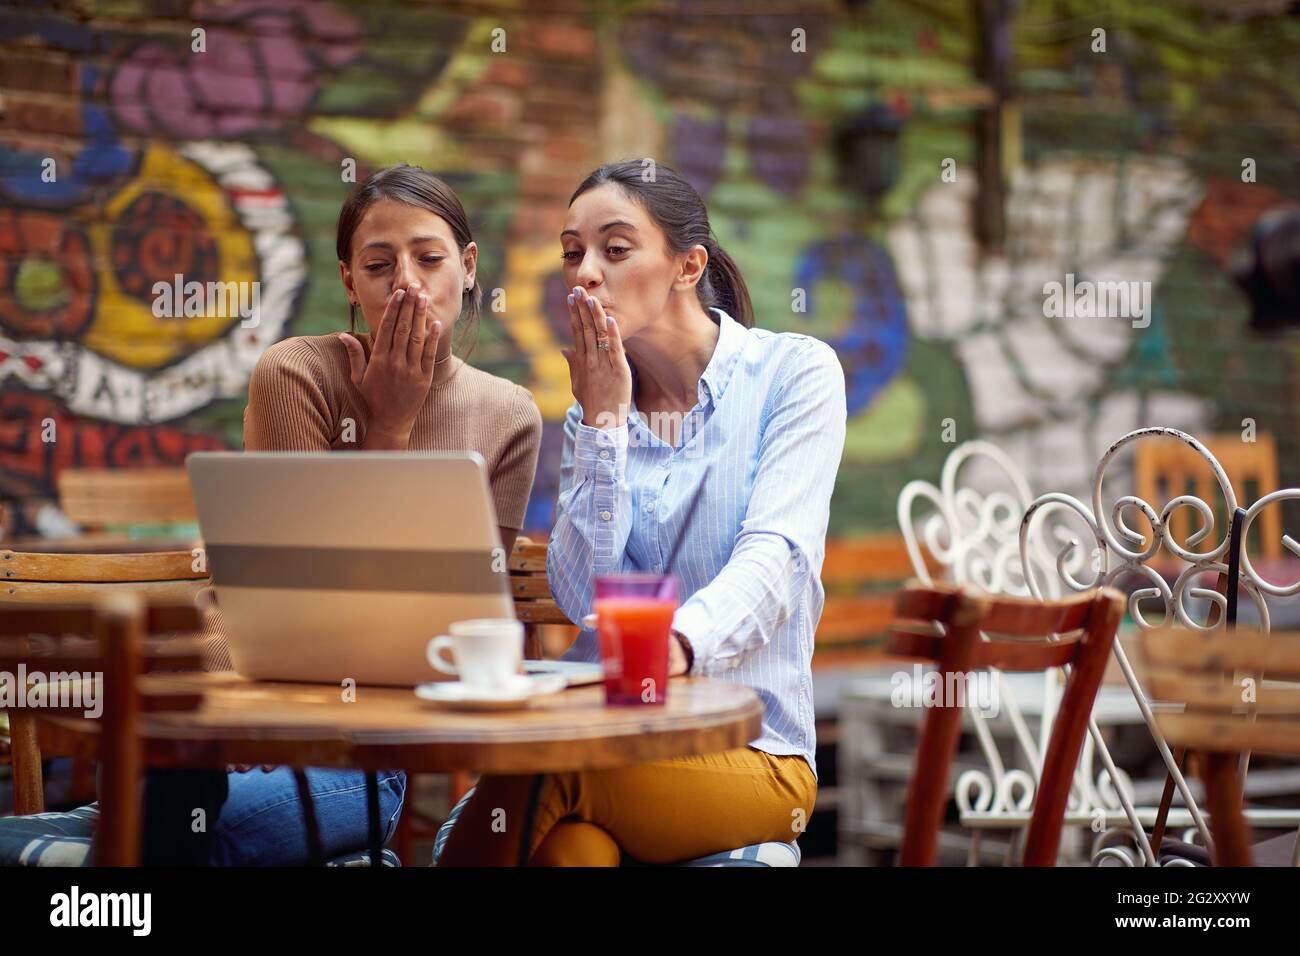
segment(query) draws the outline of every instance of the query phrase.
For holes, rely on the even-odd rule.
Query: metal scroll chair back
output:
[[[1093,478],[1091,507],[1063,492],[1040,495],[1026,512],[1019,534],[1022,561],[1034,595],[1050,595],[1057,586],[1080,592],[1099,586],[1123,586],[1136,576],[1142,586],[1129,590],[1128,612],[1141,632],[1177,625],[1193,632],[1210,632],[1224,628],[1228,596],[1198,583],[1207,571],[1227,577],[1233,535],[1225,524],[1221,539],[1215,542],[1215,507],[1200,496],[1181,493],[1182,484],[1172,483],[1170,499],[1158,507],[1140,495],[1120,495],[1103,510],[1103,482],[1108,468],[1124,448],[1142,443],[1177,442],[1183,449],[1178,455],[1195,454],[1209,471],[1222,499],[1222,515],[1231,516],[1238,508],[1238,496],[1224,468],[1207,447],[1191,435],[1172,428],[1150,427],[1133,431],[1116,441],[1099,461]],[[1210,832],[1153,714],[1150,702],[1119,641],[1114,644],[1116,661],[1134,695],[1161,758],[1207,847],[1211,842]],[[1240,551],[1240,584],[1257,612],[1262,629],[1267,632],[1270,620],[1264,595],[1287,596],[1300,592],[1300,581],[1285,585],[1270,584],[1257,574],[1244,547]],[[1300,488],[1268,492],[1244,512],[1239,540],[1246,541],[1251,525],[1271,504],[1300,497]],[[1128,813],[1134,842],[1148,865],[1157,862],[1151,842],[1133,813]],[[1043,576],[1040,557],[1048,527],[1058,544],[1055,575]],[[1184,538],[1178,536],[1179,523],[1173,516],[1181,510],[1199,517],[1199,526]],[[1085,528],[1086,544],[1055,519],[1066,515]],[[1199,621],[1192,599],[1208,600],[1213,610],[1207,622]],[[1102,849],[1129,865],[1134,861],[1120,847]],[[1300,545],[1285,535],[1281,544],[1299,556]],[[1153,617],[1151,602],[1159,602],[1160,617]],[[1171,585],[1161,571],[1177,573]],[[1132,805],[1120,787],[1126,813]]]

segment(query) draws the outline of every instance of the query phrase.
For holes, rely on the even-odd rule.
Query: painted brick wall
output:
[[[403,160],[436,169],[460,191],[473,220],[490,310],[473,336],[470,361],[531,387],[548,423],[529,525],[548,526],[558,473],[560,418],[569,402],[558,234],[568,194],[593,166],[610,158],[647,157],[679,167],[706,197],[718,236],[746,272],[763,327],[805,331],[834,343],[847,371],[851,421],[832,525],[837,534],[892,526],[897,490],[912,477],[935,478],[952,439],[992,436],[1026,466],[1035,487],[1081,491],[1109,440],[1140,424],[1171,424],[1199,432],[1241,432],[1243,418],[1279,438],[1285,482],[1298,483],[1294,345],[1255,340],[1226,267],[1261,214],[1300,198],[1300,21],[1278,4],[1024,2],[1009,32],[1010,94],[1000,113],[1007,233],[1001,248],[980,248],[975,221],[977,111],[992,100],[978,69],[980,30],[967,2],[548,4],[136,0],[0,6],[0,495],[29,519],[32,502],[52,496],[54,475],[68,465],[179,464],[190,449],[239,446],[248,370],[278,337],[347,328],[332,235],[349,176]],[[226,315],[156,318],[151,287],[181,272],[188,279],[262,283],[256,326]],[[1138,321],[1045,317],[1044,282],[1084,279],[1150,283],[1149,311]],[[845,169],[836,136],[855,119],[864,129],[858,161]]]

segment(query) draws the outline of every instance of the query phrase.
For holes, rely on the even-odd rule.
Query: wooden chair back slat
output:
[[[521,573],[546,572],[547,546],[545,542],[535,542],[525,536],[520,536],[516,540],[507,564],[508,570],[512,573],[517,572]]]
[[[92,604],[101,599],[119,593],[129,592],[139,594],[143,599],[167,602],[194,601],[206,585],[206,580],[126,582],[119,583],[101,582],[90,583],[13,581],[0,583],[0,605],[26,603],[42,605],[57,604]]]
[[[1078,652],[1077,640],[1031,644],[1000,641],[985,641],[977,645],[973,658],[973,666],[980,669],[992,667],[1006,672],[1041,672],[1048,669],[1062,667],[1072,664]]]
[[[536,660],[544,656],[538,625],[573,625],[553,599],[548,583],[546,561],[547,546],[545,542],[535,542],[525,536],[519,536],[516,541],[507,562],[515,605],[516,618],[525,624],[525,657]]]
[[[93,670],[103,658],[93,640],[62,641],[59,647],[49,648],[48,643],[37,637],[14,637],[2,636],[0,640],[0,671],[14,672],[21,663],[30,666],[47,661],[58,666],[47,670],[82,671]],[[203,666],[203,639],[178,637],[165,640],[142,640],[142,672],[146,673],[202,670]],[[196,630],[198,625],[175,628],[150,628],[147,621],[145,632],[153,634]]]
[[[512,596],[517,600],[532,601],[545,601],[551,598],[551,594],[548,580],[544,575],[526,574],[511,575]]]
[[[174,713],[191,712],[198,709],[203,700],[203,694],[141,690],[138,707],[140,713]],[[96,698],[79,698],[70,695],[66,697],[58,696],[51,696],[49,703],[43,704],[40,711],[42,716],[55,716],[78,717],[85,715],[87,707],[83,701]],[[59,695],[58,687],[47,691],[52,695]],[[103,660],[99,659],[99,664],[103,666]]]
[[[956,608],[960,593],[954,588],[927,588],[914,581],[910,581],[897,595],[894,604],[894,616],[898,619],[909,621],[927,621],[943,622],[948,620]]]
[[[1199,674],[1191,674],[1175,668],[1158,666],[1147,668],[1146,683],[1153,699],[1183,703],[1192,711],[1240,712],[1248,706],[1256,714],[1300,714],[1300,685],[1279,686],[1253,679],[1249,685],[1231,679]]]
[[[1144,633],[1140,647],[1148,667],[1148,681],[1154,698],[1172,705],[1182,704],[1182,711],[1158,708],[1155,716],[1161,732],[1172,745],[1197,750],[1207,794],[1214,845],[1213,856],[1217,865],[1244,866],[1252,864],[1250,833],[1244,814],[1239,755],[1254,751],[1300,758],[1300,633],[1196,632],[1169,628]]]
[[[1170,629],[1151,631],[1143,641],[1144,657],[1153,665],[1162,665],[1193,674],[1217,675],[1229,670],[1262,670],[1279,679],[1300,679],[1300,644],[1296,635],[1280,633],[1261,635],[1238,631],[1225,638],[1222,633],[1209,633]]]
[[[1094,611],[1095,594],[1076,594],[1046,603],[1015,597],[1000,597],[991,603],[982,620],[981,630],[989,634],[1040,637],[1055,634],[1062,634],[1081,629]]]
[[[158,582],[207,579],[208,572],[190,551],[143,552],[138,553],[48,553],[25,551],[0,550],[0,580],[9,581],[92,583],[101,582]],[[195,570],[196,562],[202,570]]]
[[[208,583],[208,574],[202,562],[196,562],[192,551],[176,551],[125,553],[49,552],[16,551],[0,549],[0,604],[89,605],[117,593],[127,591],[137,592],[146,602],[166,604],[192,603]]]
[[[1300,756],[1300,720],[1294,714],[1257,716],[1253,721],[1226,713],[1195,712],[1159,713],[1157,717],[1159,725],[1168,738],[1182,746],[1200,750],[1235,754],[1250,751],[1281,755]]]
[[[94,606],[88,605],[59,607],[46,605],[16,606],[0,604],[0,636],[27,636],[33,634],[72,634],[87,635],[93,631],[95,620]]]

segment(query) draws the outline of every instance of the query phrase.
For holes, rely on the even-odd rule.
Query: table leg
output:
[[[382,864],[382,832],[380,822],[380,816],[377,771],[366,771],[366,788],[368,809],[369,829],[370,862],[371,868],[379,868]]]
[[[303,810],[304,821],[307,833],[309,860],[309,865],[317,867],[324,866],[324,857],[319,827],[313,802],[304,769],[295,768],[293,772]]]

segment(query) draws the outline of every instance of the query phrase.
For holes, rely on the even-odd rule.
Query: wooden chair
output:
[[[1043,671],[1051,667],[1071,667],[1044,757],[1023,856],[1025,866],[1054,866],[1068,800],[1089,717],[1124,608],[1124,597],[1108,588],[1052,602],[983,594],[968,588],[911,584],[898,595],[888,646],[892,654],[936,662],[942,688],[953,686],[953,677],[992,667],[1007,671]],[[947,781],[961,729],[962,705],[946,699],[928,710],[924,721],[908,795],[899,863],[905,866],[933,866],[947,799]]]
[[[1221,509],[1221,496],[1217,480],[1201,455],[1184,442],[1172,438],[1164,441],[1139,442],[1135,445],[1134,476],[1137,496],[1152,505],[1158,513],[1167,502],[1180,495],[1192,494],[1216,509]],[[1253,500],[1279,488],[1276,442],[1270,433],[1258,432],[1253,442],[1245,442],[1238,433],[1205,436],[1201,443],[1220,464],[1234,489],[1243,500]],[[1282,557],[1282,516],[1280,508],[1274,507],[1260,513],[1259,554],[1269,560]],[[1168,528],[1175,541],[1185,542],[1192,531],[1193,514],[1186,508],[1172,512]],[[1216,517],[1216,527],[1226,527],[1232,516],[1220,514]],[[1258,488],[1253,496],[1248,489],[1252,483]]]
[[[140,686],[140,675],[155,670],[196,669],[199,665],[199,649],[194,641],[146,641],[146,636],[199,631],[200,612],[190,604],[147,604],[141,595],[123,592],[104,596],[92,605],[66,606],[0,605],[0,672],[50,675],[54,672],[95,674],[88,680],[97,681],[102,710],[97,757],[103,770],[99,788],[100,820],[95,839],[97,865],[138,866],[141,849],[141,817],[139,784],[145,760],[136,725],[144,713],[189,711],[199,706],[201,694],[174,691],[152,692]],[[15,737],[14,766],[15,807],[18,814],[42,812],[43,806],[39,752],[35,732],[36,716],[21,707],[8,711],[15,726],[22,728],[23,749]],[[40,715],[84,716],[85,696],[41,706]],[[47,687],[72,687],[67,680]]]
[[[1057,572],[1073,574],[1068,587],[1081,588],[1080,582],[1123,586],[1131,592],[1129,611],[1140,632],[1158,629],[1176,620],[1188,629],[1201,628],[1194,606],[1184,599],[1208,598],[1207,578],[1219,577],[1218,590],[1227,593],[1223,576],[1236,553],[1240,558],[1239,596],[1249,599],[1261,621],[1268,622],[1267,596],[1285,596],[1291,587],[1270,584],[1252,563],[1250,552],[1276,557],[1289,540],[1281,534],[1280,503],[1300,498],[1300,489],[1277,489],[1276,450],[1270,435],[1260,434],[1250,443],[1236,433],[1204,440],[1164,425],[1133,430],[1110,444],[1093,475],[1091,507],[1071,496],[1058,493],[1041,495],[1027,512],[1021,530],[1022,547],[1058,537],[1051,550],[1076,534],[1081,520],[1089,531],[1082,543],[1060,551]],[[1113,833],[1134,846],[1109,845],[1097,854],[1116,854],[1136,863],[1129,850],[1136,850],[1152,866],[1170,856],[1175,863],[1188,845],[1166,840],[1164,818],[1176,789],[1199,838],[1208,845],[1213,836],[1181,770],[1182,749],[1170,748],[1148,703],[1149,692],[1130,664],[1122,643],[1116,642],[1114,654],[1141,712],[1169,777],[1150,839],[1131,817],[1128,835]],[[1300,809],[1251,807],[1247,813],[1254,824],[1293,828],[1300,824]],[[1130,445],[1133,449],[1133,492],[1125,495],[1124,482],[1104,488],[1106,471]],[[1253,546],[1247,540],[1237,549],[1231,532],[1233,513],[1240,504],[1245,512],[1241,533],[1248,537],[1257,519],[1262,529]],[[1048,516],[1060,510],[1074,514],[1050,536]],[[1115,790],[1126,811],[1139,816],[1119,787]],[[1261,497],[1245,508],[1255,482]],[[1209,626],[1221,626],[1218,613],[1212,608]],[[1105,833],[1094,846],[1109,843]],[[1151,617],[1159,606],[1162,619]]]
[[[1208,633],[1169,629],[1145,633],[1142,646],[1153,698],[1184,705],[1183,711],[1158,710],[1159,727],[1169,741],[1197,751],[1205,784],[1213,838],[1212,859],[1219,866],[1251,866],[1253,857],[1249,829],[1243,809],[1243,778],[1240,771],[1241,755],[1253,751],[1300,758],[1300,639],[1300,634]]]
[[[53,553],[0,549],[0,605],[90,604],[115,593],[134,592],[147,601],[166,604],[193,603],[209,580],[201,549],[135,553],[109,552],[105,553],[65,552]],[[73,798],[90,800],[94,789],[90,766],[84,759],[74,758],[71,789]],[[23,759],[17,752],[31,747],[30,726],[24,727],[22,716],[11,721],[12,759]]]

